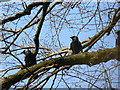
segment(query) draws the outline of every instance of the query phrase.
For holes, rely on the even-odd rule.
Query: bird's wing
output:
[[[70,45],[70,50],[72,50],[72,42]]]

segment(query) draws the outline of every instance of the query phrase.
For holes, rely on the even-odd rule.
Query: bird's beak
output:
[[[20,53],[20,54],[24,54],[25,52],[25,50]]]

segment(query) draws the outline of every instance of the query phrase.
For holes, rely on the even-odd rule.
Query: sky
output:
[[[64,46],[68,47],[69,46],[71,41],[70,37],[73,35],[76,35],[78,33],[71,31],[73,30],[69,30],[65,28],[64,27],[60,34],[60,39],[62,44],[63,42]],[[95,32],[91,32],[93,31],[87,32],[84,30],[84,31],[80,33],[79,37],[81,41],[82,41],[90,37],[91,37],[97,33]],[[106,37],[105,43],[106,42],[108,42],[111,48],[115,46],[115,39],[114,34],[109,35],[111,36]],[[43,30],[45,30],[41,32],[41,37],[45,38],[47,36],[46,32],[47,34],[49,32],[48,28],[50,27],[45,27],[49,25],[49,22],[45,22],[47,23],[44,23]],[[101,42],[96,42],[98,43],[94,46],[97,47],[97,44],[101,44]],[[46,87],[50,87],[48,86],[50,83],[50,82],[46,85]],[[70,16],[69,16],[66,18],[74,18]],[[10,74],[17,72],[18,71],[14,71]],[[18,25],[21,26],[17,28],[20,28],[22,25],[23,24]],[[4,68],[6,66],[0,66]],[[91,26],[91,27],[88,28],[95,28]],[[74,10],[70,11],[73,12],[74,12]],[[91,67],[92,70],[94,67]],[[107,44],[106,46],[107,48],[108,46]],[[110,64],[108,62],[108,64],[106,66]],[[82,67],[86,67],[88,66],[84,66]],[[30,29],[27,30],[30,31]],[[25,23],[27,22],[22,22]],[[9,73],[8,75],[10,75]],[[68,32],[69,31],[71,32]],[[23,55],[22,56],[23,58]]]
[[[120,0],[99,0],[103,2],[115,2]],[[6,1],[18,2],[18,1],[21,1],[21,0],[0,0],[1,1],[3,2],[3,1],[5,2]],[[75,2],[79,0],[64,0],[65,2]],[[22,1],[25,1],[26,2],[26,1],[46,1],[46,0],[22,0]],[[82,2],[88,2],[91,1],[91,0],[81,0]],[[50,1],[63,1],[63,0],[50,0]],[[92,0],[92,2],[97,2],[98,0]],[[48,0],[47,0],[48,1]]]

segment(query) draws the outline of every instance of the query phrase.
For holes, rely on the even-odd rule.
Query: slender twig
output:
[[[57,74],[55,74],[52,84],[50,88],[50,90],[52,90],[54,84],[57,76]]]
[[[34,2],[30,4],[29,4],[26,9],[22,12],[20,12],[13,16],[7,18],[3,20],[2,19],[2,24],[6,24],[4,23],[15,20],[25,15],[30,15],[31,13],[31,9],[32,11],[33,7],[37,6],[42,5],[45,3],[43,2]]]
[[[87,46],[89,47],[84,51],[86,52],[90,49],[91,49],[94,44],[101,38],[103,38],[101,37],[107,33],[112,30],[112,29],[115,25],[119,19],[120,17],[120,13],[116,14],[119,10],[120,12],[120,8],[118,8],[114,14],[113,18],[110,24],[104,29],[99,32],[99,33],[92,37],[90,41],[83,46],[83,48]]]
[[[77,78],[88,83],[92,85],[98,89],[102,90],[104,90],[98,87],[99,86],[94,85],[90,82],[80,77],[68,74],[65,74],[72,77]]]
[[[16,34],[16,36],[12,42],[11,41],[10,45],[8,45],[6,49],[4,49],[6,50],[1,53],[4,53],[9,49],[12,44],[14,44],[14,43],[17,39],[20,34],[21,34],[24,29],[26,29],[26,28],[35,18],[36,16],[35,14],[35,17],[32,18],[24,27],[19,30],[18,34]],[[40,9],[38,12],[40,12],[42,10]]]
[[[56,70],[49,75],[47,77],[42,80],[36,85],[31,89],[34,89],[35,88],[43,82],[57,73],[62,70],[64,70],[64,69],[69,67],[69,65],[67,65],[61,68]]]

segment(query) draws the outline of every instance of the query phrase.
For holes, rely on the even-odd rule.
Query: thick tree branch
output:
[[[41,72],[45,70],[45,67],[49,66],[54,64],[55,65],[58,67],[69,65],[80,65],[84,64],[92,66],[100,63],[109,61],[109,60],[118,58],[117,55],[119,48],[118,50],[118,46],[117,48],[108,49],[100,50],[93,52],[88,52],[77,54],[64,57],[56,58],[51,59],[37,64],[37,65],[32,66],[28,68],[31,72],[34,72],[38,70],[39,68],[39,72]],[[20,81],[21,80],[23,80],[28,77],[31,76],[31,73],[29,72],[25,69],[24,69],[22,70],[21,70],[14,74],[7,77],[1,78],[0,80],[2,84],[3,89],[6,88],[7,88],[16,83]]]
[[[18,32],[17,32],[18,34],[15,35],[18,35],[14,38],[14,40],[10,43],[10,45],[7,46],[7,48],[4,51],[1,52],[4,53],[9,49],[10,46],[13,45],[16,40],[17,40],[18,36],[22,33],[23,30],[39,22],[39,21],[43,21],[43,20],[41,20],[42,19],[42,17],[38,19],[39,19],[31,24],[30,24],[34,20],[35,17],[37,17],[35,16],[30,22],[28,22],[29,23],[24,26],[23,28],[21,28],[20,30],[18,30]],[[61,2],[56,2],[46,12],[47,15],[57,4],[60,4]],[[6,39],[13,36],[14,34],[11,35],[5,39]],[[43,3],[45,7],[46,2]],[[35,50],[35,55],[37,51],[37,49]],[[33,4],[32,5],[31,4],[29,6],[32,6]],[[3,40],[5,40],[4,38]],[[38,45],[37,43],[36,45]],[[38,4],[35,4],[38,5]],[[11,17],[8,17],[11,18]],[[35,46],[38,47],[38,46]],[[43,25],[41,24],[41,25]],[[36,2],[37,3],[37,2]],[[49,2],[50,3],[50,2]],[[45,10],[45,9],[44,9]],[[41,11],[41,10],[40,10]],[[39,11],[38,11],[39,12]],[[13,21],[13,20],[12,20]],[[2,22],[3,22],[3,21]],[[30,24],[30,25],[29,25]],[[37,41],[36,41],[37,42]]]
[[[63,2],[55,2],[54,4],[50,6],[46,13],[47,15],[57,4],[61,4]],[[41,16],[40,18],[36,20],[32,23],[26,27],[26,29],[32,26],[33,25],[38,23],[41,19]]]
[[[84,45],[83,46],[84,49],[86,47],[89,46],[85,51],[86,52],[100,39],[107,33],[111,31],[116,24],[120,18],[120,12],[117,11],[120,11],[120,8],[118,8],[115,13],[111,22],[106,28],[102,30],[97,34],[95,36],[91,37],[90,41],[87,41],[89,42]]]
[[[31,14],[31,10],[34,9],[32,8],[40,5],[42,5],[46,2],[34,2],[30,4],[29,4],[27,8],[22,12],[17,13],[15,16],[12,16],[7,18],[3,20],[2,19],[2,24],[6,24],[4,23],[15,20],[25,15],[30,15]]]
[[[50,2],[46,2],[43,6],[43,11],[40,22],[38,23],[38,27],[36,32],[34,40],[35,44],[35,50],[34,54],[37,55],[39,48],[39,37],[42,27],[46,14],[46,12],[49,6]]]

